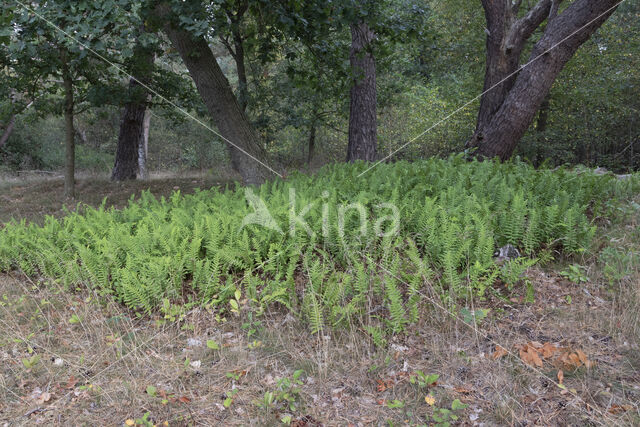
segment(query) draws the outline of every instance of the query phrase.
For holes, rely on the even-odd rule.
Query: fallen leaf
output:
[[[541,368],[543,366],[543,362],[535,348],[527,344],[520,348],[520,357],[523,362],[531,366],[536,366]]]
[[[630,405],[622,405],[612,404],[610,408],[608,410],[609,413],[614,414],[618,414],[632,409],[633,407]]]
[[[382,392],[394,386],[395,382],[392,378],[385,380],[377,380],[375,381],[379,384],[377,386],[377,390],[378,392]]]
[[[135,421],[132,419],[127,419],[125,422],[126,425],[129,426],[133,426],[135,425]]]
[[[588,359],[586,355],[582,350],[579,349],[575,351],[581,363],[586,364],[587,361],[588,363]]]
[[[65,388],[70,389],[76,388],[75,387],[78,381],[73,375],[68,379],[66,386],[65,387]]]
[[[557,374],[558,382],[561,386],[563,384],[564,374],[562,370],[559,370]]]
[[[459,387],[454,387],[454,391],[464,394],[468,394],[472,393],[473,390],[471,388],[464,386],[457,386]]]
[[[191,401],[190,398],[189,398],[185,396],[182,396],[178,398],[179,401],[183,403],[189,403]]]
[[[502,347],[498,345],[497,344],[495,352],[493,353],[492,358],[495,360],[500,358],[508,354],[507,350]]]
[[[546,359],[552,357],[554,353],[555,353],[559,350],[558,347],[548,342],[543,345],[542,349],[542,357]]]
[[[51,399],[51,394],[48,392],[43,392],[36,400],[37,402],[41,404],[47,402]]]
[[[582,362],[580,360],[579,356],[575,353],[571,353],[569,356],[570,364],[576,367],[576,368],[580,366],[581,366]]]

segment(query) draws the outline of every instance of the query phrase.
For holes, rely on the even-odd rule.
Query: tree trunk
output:
[[[548,94],[544,99],[541,105],[538,113],[538,117],[536,127],[536,131],[540,133],[544,133],[547,128],[548,118],[550,106],[550,95]]]
[[[475,155],[480,158],[498,158],[505,160],[511,157],[517,144],[533,121],[558,74],[579,48],[608,18],[614,11],[617,0],[576,0],[560,14],[556,14],[559,0],[540,0],[523,18],[517,19],[517,9],[521,3],[508,0],[482,0],[488,24],[487,51],[487,64],[485,78],[485,93],[482,97],[476,130],[467,144],[467,148],[476,148]],[[519,69],[519,61],[522,48],[535,29],[548,17],[548,22],[541,39],[533,49],[529,60],[537,59],[512,77],[507,76]]]
[[[115,164],[110,178],[114,181],[135,180],[138,172],[138,160],[139,152],[138,147],[140,142],[143,138],[143,131],[146,108],[146,101],[140,100],[136,93],[141,88],[138,82],[134,79],[130,79],[129,84],[129,93],[133,98],[126,103],[121,117],[119,135],[115,159]]]
[[[347,153],[347,161],[352,162],[356,160],[362,160],[371,162],[376,160],[377,152],[377,113],[376,68],[375,59],[371,51],[371,44],[376,37],[364,21],[351,26],[352,42],[350,58],[354,81],[350,94],[350,107],[349,130]]]
[[[310,130],[308,142],[308,151],[307,164],[311,164],[313,158],[315,153],[316,128],[316,120],[313,120],[310,126]]]
[[[245,62],[244,46],[242,37],[239,32],[234,32],[233,36],[234,38],[235,53],[234,58],[236,65],[238,77],[238,101],[243,111],[246,111],[248,100],[248,86]]]
[[[148,156],[148,144],[150,124],[151,115],[151,111],[149,107],[146,107],[145,114],[143,124],[143,129],[142,138],[139,144],[138,149],[138,158],[139,178],[143,180],[147,180],[148,178],[147,160]]]
[[[244,38],[242,34],[241,24],[249,5],[247,0],[242,0],[234,3],[235,8],[230,7],[225,9],[230,27],[232,42],[226,37],[221,35],[220,39],[234,60],[238,78],[238,92],[237,99],[242,110],[246,112],[249,97],[248,94],[248,85],[245,60],[244,43]]]
[[[68,53],[65,49],[61,49],[62,74],[65,98],[64,106],[65,128],[65,165],[64,188],[64,197],[71,199],[75,198],[75,139],[74,116],[74,103],[73,82],[68,61]]]
[[[15,114],[13,115],[12,115],[0,138],[0,149],[7,142],[14,129],[15,125],[16,118]]]
[[[149,93],[139,82],[148,85],[151,81],[155,56],[153,50],[138,44],[135,48],[135,61],[131,69],[132,77],[129,82],[128,99],[124,107],[121,119],[115,162],[111,177],[113,181],[135,180],[139,169],[139,145],[143,142],[145,114],[149,100]]]
[[[232,165],[241,175],[246,184],[259,184],[269,177],[273,171],[266,163],[267,153],[260,144],[260,139],[256,131],[248,120],[236,98],[227,79],[220,68],[214,55],[203,36],[194,38],[186,31],[168,24],[163,28],[173,46],[178,52],[186,65],[200,95],[208,109],[220,133],[225,140],[230,151]]]

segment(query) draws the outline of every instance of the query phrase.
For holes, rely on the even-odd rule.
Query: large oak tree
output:
[[[467,147],[475,150],[475,155],[481,158],[497,157],[503,160],[511,156],[517,144],[531,124],[559,73],[580,47],[614,12],[619,0],[575,0],[560,12],[561,0],[540,0],[522,15],[520,10],[523,0],[482,0],[487,23],[486,62],[484,89],[474,135],[467,143]],[[522,68],[520,61],[527,42],[546,21],[540,39],[533,47],[528,64]]]

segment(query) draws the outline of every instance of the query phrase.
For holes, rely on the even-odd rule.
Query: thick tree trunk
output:
[[[349,130],[347,153],[347,161],[352,162],[356,160],[375,161],[377,156],[377,112],[376,69],[375,59],[371,51],[371,45],[375,36],[364,21],[351,25],[352,42],[350,57],[351,68],[354,75],[354,81],[350,94],[350,107]]]
[[[135,63],[131,71],[134,78],[130,78],[128,92],[128,98],[122,113],[114,166],[111,177],[113,181],[135,180],[138,173],[139,167],[139,146],[143,140],[145,115],[149,98],[149,93],[139,81],[147,85],[151,82],[154,62],[154,51],[139,44],[135,49]]]
[[[267,156],[265,150],[260,144],[260,139],[257,133],[247,118],[236,98],[227,79],[224,75],[206,41],[202,36],[194,38],[188,32],[168,24],[164,29],[173,46],[178,52],[186,65],[199,93],[208,109],[220,133],[229,147],[232,165],[241,175],[246,184],[258,184],[272,176],[266,161]]]
[[[112,172],[111,179],[115,181],[133,180],[136,179],[138,168],[139,144],[143,137],[143,130],[146,108],[147,110],[146,101],[138,99],[132,99],[126,103],[121,118],[118,142],[115,159],[115,164]],[[129,86],[129,90],[130,96],[135,93],[140,86],[134,79],[130,79]]]
[[[7,142],[14,129],[15,125],[16,117],[15,115],[12,115],[0,138],[0,149]]]
[[[75,139],[74,116],[74,103],[73,82],[68,61],[68,54],[66,50],[62,48],[61,52],[62,70],[62,74],[65,98],[64,107],[65,129],[65,165],[64,188],[64,196],[71,199],[75,198]]]
[[[147,160],[148,156],[148,146],[150,123],[151,115],[151,111],[149,107],[146,108],[143,124],[143,129],[142,138],[139,144],[138,149],[138,158],[139,178],[143,180],[147,180],[148,178]]]
[[[617,0],[577,0],[561,13],[557,14],[558,1],[540,0],[523,18],[515,19],[520,2],[513,3],[509,0],[483,0],[489,31],[487,39],[487,66],[485,80],[485,91],[489,91],[482,97],[476,132],[467,144],[467,148],[476,148],[475,155],[480,158],[498,157],[502,160],[509,159],[517,144],[533,121],[558,74],[579,48],[608,18],[614,11]],[[530,60],[540,57],[511,78],[506,77],[519,68],[519,57],[525,42],[539,25],[549,17],[543,36],[533,49]]]

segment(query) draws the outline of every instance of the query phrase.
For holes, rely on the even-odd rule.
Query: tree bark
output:
[[[12,115],[0,138],[0,149],[7,142],[14,129],[15,125],[16,118],[15,114],[13,115]]]
[[[310,125],[310,130],[308,142],[308,149],[307,164],[310,165],[313,159],[315,152],[316,130],[316,120],[313,120]]]
[[[511,156],[517,144],[533,121],[558,74],[579,48],[608,18],[614,11],[617,0],[576,0],[560,14],[556,13],[560,0],[540,0],[524,17],[517,19],[517,9],[522,1],[514,3],[509,0],[482,0],[489,32],[487,39],[487,60],[484,91],[489,91],[482,96],[476,131],[467,144],[467,148],[476,148],[475,155],[480,158],[499,158],[504,161]],[[533,49],[529,60],[542,56],[510,78],[509,75],[519,70],[519,61],[523,46],[533,32],[546,18],[548,21],[542,37]]]
[[[121,118],[118,142],[115,159],[115,164],[110,178],[114,181],[135,180],[138,172],[138,157],[139,153],[138,146],[143,137],[143,130],[146,107],[146,102],[138,100],[130,100],[125,105]],[[129,86],[129,93],[134,94],[140,85],[134,79],[130,79]]]
[[[538,117],[536,126],[536,130],[538,133],[542,133],[546,131],[547,127],[549,111],[550,107],[550,98],[549,93],[544,99],[542,103],[538,112]]]
[[[375,161],[377,156],[377,112],[376,69],[375,59],[371,51],[372,43],[376,36],[364,21],[351,25],[352,43],[350,54],[350,59],[354,80],[350,93],[350,107],[349,130],[347,153],[347,162],[352,162],[356,160]]]
[[[266,152],[260,144],[260,139],[257,133],[247,118],[236,98],[227,79],[220,68],[214,55],[203,36],[194,37],[186,31],[169,24],[163,28],[173,46],[178,52],[186,65],[200,95],[208,109],[220,133],[224,138],[229,149],[232,165],[240,174],[246,184],[259,184],[271,176],[266,161]]]
[[[113,181],[135,180],[139,169],[139,145],[143,142],[145,114],[149,100],[149,93],[139,81],[147,85],[151,82],[154,62],[154,53],[152,49],[137,44],[135,51],[135,61],[131,70],[133,77],[129,79],[128,98],[122,113],[114,166],[111,177]]]
[[[225,13],[229,22],[232,42],[224,35],[219,36],[220,40],[234,60],[236,66],[236,70],[238,78],[238,92],[237,96],[238,102],[242,110],[246,112],[249,97],[248,94],[248,84],[245,59],[244,44],[244,38],[242,34],[241,24],[245,13],[248,9],[248,0],[241,0],[232,4],[235,8],[230,7],[225,9]]]
[[[150,108],[147,106],[145,113],[143,124],[143,131],[141,140],[138,147],[138,158],[139,178],[143,180],[147,180],[148,178],[147,157],[148,159],[148,143],[150,126],[151,112]]]
[[[73,81],[69,66],[68,53],[65,49],[61,49],[62,76],[65,98],[64,107],[65,129],[65,165],[64,188],[64,197],[71,199],[75,198],[75,139],[74,116],[74,104]]]
[[[233,34],[234,40],[235,52],[234,59],[236,63],[238,78],[238,101],[243,111],[246,111],[248,103],[248,85],[245,61],[244,46],[243,40],[238,28]]]

